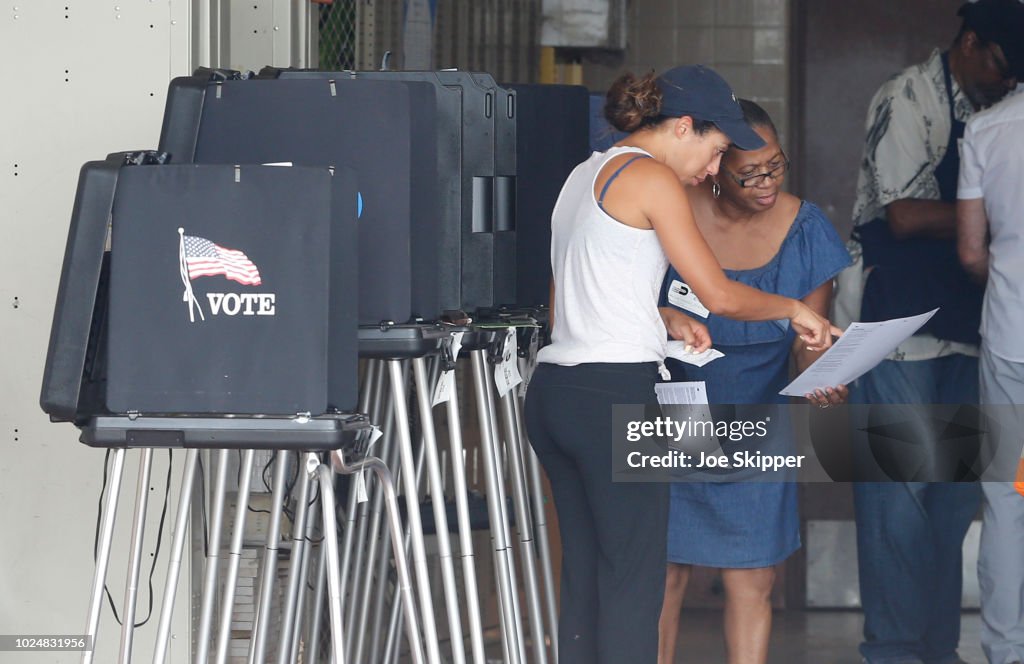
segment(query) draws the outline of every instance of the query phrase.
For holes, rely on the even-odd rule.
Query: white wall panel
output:
[[[109,151],[156,148],[168,81],[191,69],[191,5],[189,0],[9,0],[0,7],[0,59],[5,71],[0,120],[0,360],[0,634],[83,633],[93,567],[92,550],[104,454],[77,443],[77,431],[70,426],[50,424],[38,407],[38,396],[54,300],[79,168],[85,161],[103,158]],[[108,582],[118,605],[122,597],[138,452],[130,452],[123,483],[122,506]],[[143,565],[148,575],[166,474],[166,452],[157,453]],[[173,628],[172,662],[186,662],[188,646],[188,583],[184,583]],[[116,661],[118,628],[106,607],[100,627],[98,662]],[[0,663],[32,661],[75,662],[77,653],[25,654],[0,652]],[[156,609],[169,549],[173,514],[168,515],[156,577]],[[137,658],[151,651],[157,617],[138,631]],[[146,615],[147,588],[140,589],[139,617]],[[174,486],[179,485],[182,454],[176,454]],[[189,574],[187,558],[182,578]]]

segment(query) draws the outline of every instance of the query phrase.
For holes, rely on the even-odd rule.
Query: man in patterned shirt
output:
[[[851,404],[969,404],[978,402],[978,341],[982,288],[968,277],[957,259],[955,209],[960,142],[966,120],[977,110],[995,103],[1017,85],[1015,75],[1024,56],[1024,6],[1017,0],[980,0],[961,7],[962,28],[947,52],[934,51],[926,62],[907,69],[885,83],[871,101],[854,214],[854,237],[862,251],[865,275],[861,319],[868,321],[903,317],[941,308],[925,327],[852,387]],[[854,483],[861,599],[865,616],[864,637],[859,650],[867,663],[960,663],[957,653],[960,629],[962,542],[980,502],[977,483],[933,481],[962,478],[931,476],[911,472],[890,482]],[[914,437],[921,452],[949,450],[924,410]]]

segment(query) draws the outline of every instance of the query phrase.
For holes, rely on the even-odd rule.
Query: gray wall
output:
[[[787,0],[633,0],[628,9],[628,45],[624,54],[610,53],[601,58],[589,57],[584,61],[584,84],[595,92],[604,92],[616,77],[624,71],[643,73],[653,69],[658,72],[680,64],[705,64],[714,68],[728,80],[738,95],[758,101],[773,116],[784,141],[788,131],[788,46],[789,24]]]

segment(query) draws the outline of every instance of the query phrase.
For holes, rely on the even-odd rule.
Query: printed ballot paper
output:
[[[935,309],[929,312],[915,316],[870,323],[853,322],[830,349],[779,393],[783,395],[801,397],[816,390],[850,383],[877,365],[901,343],[922,327],[939,309]]]

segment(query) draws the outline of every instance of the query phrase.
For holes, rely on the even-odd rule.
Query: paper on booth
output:
[[[779,393],[783,395],[801,397],[818,389],[848,384],[873,368],[895,350],[897,346],[915,333],[937,312],[937,308],[932,311],[915,316],[868,323],[852,323],[830,349]]]

